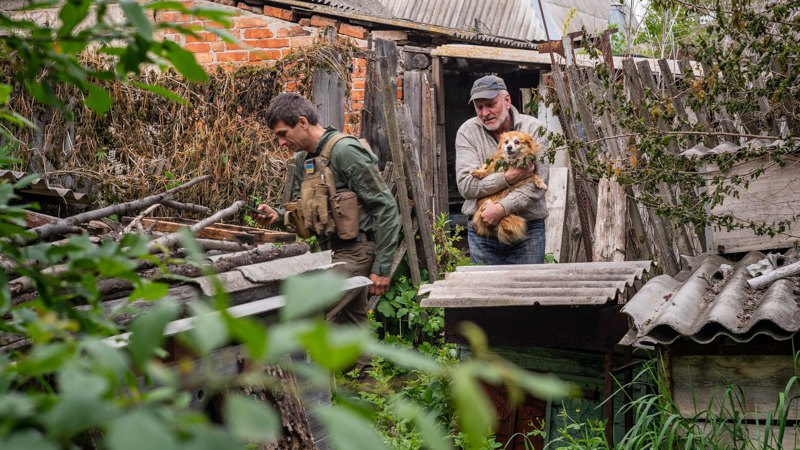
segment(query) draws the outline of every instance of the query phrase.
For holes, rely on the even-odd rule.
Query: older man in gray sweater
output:
[[[530,134],[544,150],[547,146],[546,141],[537,135],[537,130],[545,125],[532,116],[522,114],[513,106],[504,81],[499,77],[491,75],[478,79],[473,85],[469,102],[474,106],[477,116],[466,121],[459,129],[456,138],[456,173],[459,192],[466,199],[461,211],[470,218],[475,213],[477,200],[495,193],[531,176],[535,172],[547,183],[550,168],[546,158],[542,158],[535,167],[513,168],[478,179],[470,174],[471,170],[485,165],[486,161],[496,152],[499,136],[504,132],[513,130]],[[477,235],[470,224],[468,228],[468,239],[471,261],[477,264],[531,264],[544,262],[545,238],[544,221],[548,214],[544,191],[537,188],[531,183],[516,189],[503,199],[488,206],[481,217],[488,223],[495,225],[508,214],[516,214],[527,220],[527,236],[521,241],[506,245],[495,239]]]

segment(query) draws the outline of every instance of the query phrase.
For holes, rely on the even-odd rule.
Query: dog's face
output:
[[[537,154],[539,150],[539,145],[534,142],[532,137],[528,134],[515,131],[510,131],[502,134],[499,139],[498,150],[499,155],[508,162],[520,160],[527,156]]]

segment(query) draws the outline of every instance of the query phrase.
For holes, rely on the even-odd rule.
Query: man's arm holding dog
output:
[[[486,162],[485,158],[482,158],[476,146],[464,134],[459,133],[456,138],[456,168],[457,186],[460,193],[465,199],[479,199],[493,194],[508,187],[509,183],[507,182],[503,173],[493,173],[489,174],[484,178],[477,178],[471,174],[472,169],[483,168]]]

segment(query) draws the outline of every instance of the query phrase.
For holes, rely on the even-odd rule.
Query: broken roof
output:
[[[421,287],[418,295],[430,294],[420,302],[422,307],[465,308],[546,305],[602,305],[615,301],[622,292],[653,267],[652,261],[627,261],[623,262],[609,262],[484,266],[461,266],[441,280]]]
[[[24,188],[18,190],[21,193],[53,198],[61,198],[66,204],[89,205],[89,197],[85,194],[76,192],[70,189],[63,188],[58,186],[51,186],[42,178],[37,178],[30,184]],[[24,177],[29,175],[29,173],[6,170],[0,170],[0,179],[10,182],[16,182]]]
[[[631,330],[619,343],[626,345],[659,343],[669,344],[680,338],[688,338],[700,343],[709,343],[719,336],[726,336],[737,342],[746,342],[763,333],[777,340],[787,340],[800,329],[800,307],[798,303],[798,288],[800,281],[797,276],[775,281],[764,290],[751,290],[746,282],[752,276],[747,266],[762,265],[767,255],[756,251],[748,253],[741,261],[734,262],[717,255],[697,257],[691,271],[683,272],[676,278],[664,274],[651,280],[623,307],[622,312],[631,317]],[[781,257],[771,259],[787,263],[798,258],[798,252],[791,250]]]

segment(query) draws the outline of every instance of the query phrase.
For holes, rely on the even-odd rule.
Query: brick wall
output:
[[[185,6],[219,7],[223,5],[236,14],[228,31],[232,36],[240,40],[240,45],[227,43],[212,32],[200,32],[196,38],[171,32],[162,32],[163,38],[175,41],[194,54],[198,62],[208,68],[221,67],[233,67],[246,64],[271,64],[298,48],[312,44],[329,25],[335,27],[340,35],[352,40],[357,47],[365,48],[369,30],[363,27],[349,24],[332,18],[317,16],[301,19],[291,10],[267,6],[263,7],[253,7],[240,3],[236,4],[231,0],[216,0],[217,5],[207,1],[184,1]],[[350,95],[346,102],[345,132],[355,134],[359,133],[360,112],[363,106],[365,92],[366,60],[355,59]],[[202,25],[208,27],[219,27],[212,22],[198,21],[174,11],[160,11],[156,17],[157,21],[172,22],[188,25]],[[288,91],[296,90],[296,84],[289,80],[283,88]],[[402,81],[398,79],[398,99],[402,96]]]

